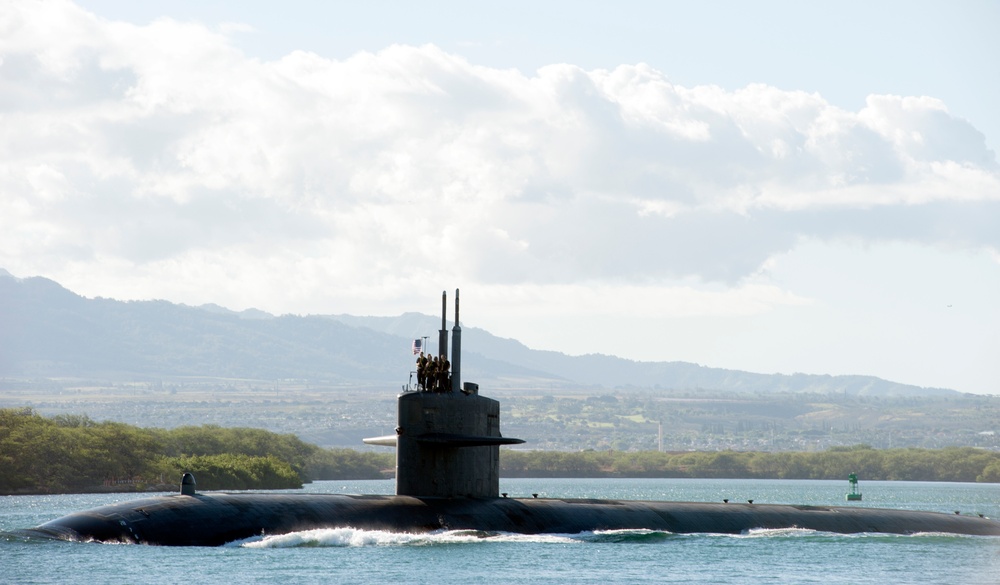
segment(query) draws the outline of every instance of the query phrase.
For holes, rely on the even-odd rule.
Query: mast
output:
[[[446,291],[442,291],[442,320],[441,327],[439,334],[438,357],[448,356],[448,332],[446,326],[446,313],[447,309],[446,302]]]
[[[457,393],[462,389],[461,382],[461,330],[459,322],[459,289],[456,289],[455,298],[455,311],[454,326],[452,332],[452,343],[451,376],[451,391]]]

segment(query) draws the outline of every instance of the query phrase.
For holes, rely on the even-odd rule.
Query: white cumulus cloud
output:
[[[640,63],[589,71],[567,64],[549,65],[529,75],[477,65],[433,46],[393,46],[339,60],[301,51],[267,62],[242,55],[227,37],[247,28],[229,23],[217,28],[163,18],[143,26],[101,19],[64,1],[6,4],[0,16],[0,265],[16,273],[98,277],[137,289],[157,281],[158,290],[194,299],[209,281],[215,294],[237,302],[315,307],[320,297],[362,294],[378,299],[398,298],[409,288],[442,282],[480,283],[485,286],[652,286],[681,279],[734,284],[753,278],[772,256],[788,251],[804,238],[886,239],[999,250],[1000,234],[993,222],[968,219],[1000,216],[1000,172],[982,134],[933,98],[872,95],[857,113],[834,107],[819,95],[754,84],[731,92],[715,86],[680,87],[666,73]],[[763,289],[746,287],[749,302],[799,302]]]

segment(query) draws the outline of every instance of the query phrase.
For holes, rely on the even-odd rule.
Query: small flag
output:
[[[414,356],[422,352],[423,348],[422,347],[422,339],[414,339],[412,346],[412,351]]]

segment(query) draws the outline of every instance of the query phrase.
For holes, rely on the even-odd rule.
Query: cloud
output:
[[[983,135],[931,97],[872,96],[858,113],[839,109],[813,94],[754,84],[732,92],[714,86],[680,87],[644,63],[590,72],[568,64],[546,66],[531,75],[479,66],[433,46],[394,46],[337,60],[301,51],[270,62],[245,57],[228,38],[247,29],[230,23],[217,29],[163,18],[145,26],[103,20],[67,2],[18,3],[0,19],[0,265],[19,273],[131,274],[177,281],[225,276],[232,296],[295,296],[288,283],[392,297],[419,283],[463,281],[493,286],[599,283],[644,287],[667,281],[741,283],[803,238],[895,239],[938,245],[1000,249],[995,228],[981,218],[1000,217],[1000,171]]]

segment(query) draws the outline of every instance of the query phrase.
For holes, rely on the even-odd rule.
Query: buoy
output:
[[[860,491],[858,491],[858,482],[857,475],[853,472],[848,475],[850,487],[850,492],[846,494],[846,501],[862,501],[862,495]]]

